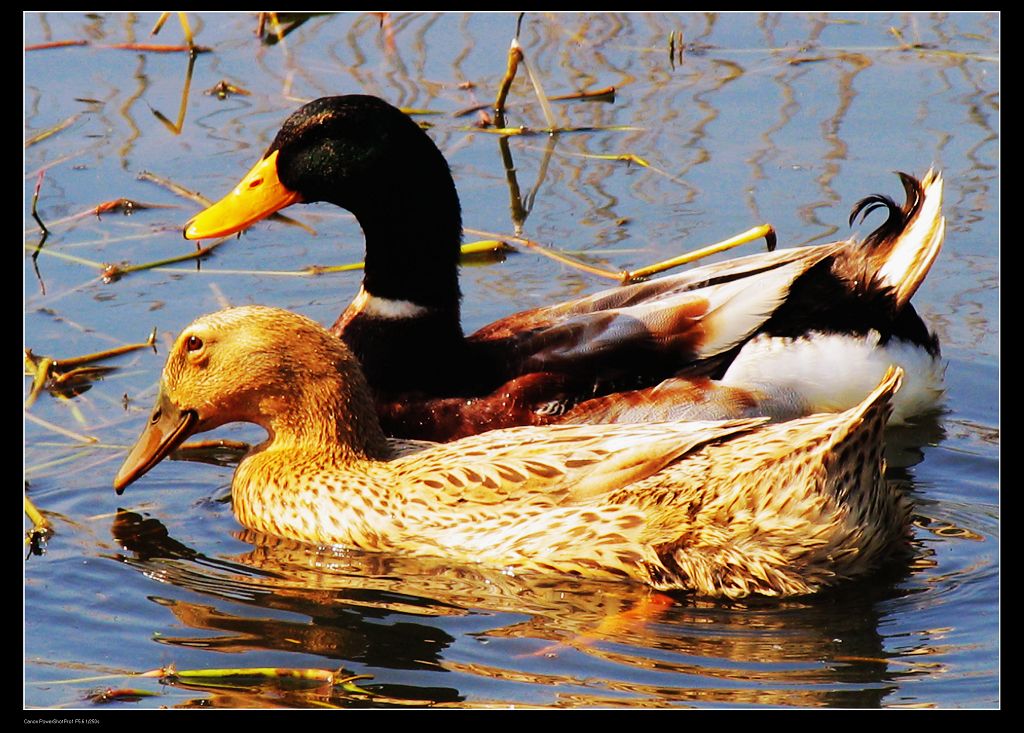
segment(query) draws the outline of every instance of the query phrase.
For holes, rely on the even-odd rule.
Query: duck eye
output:
[[[202,339],[194,335],[188,336],[185,346],[187,351],[196,351],[203,347],[203,343]]]

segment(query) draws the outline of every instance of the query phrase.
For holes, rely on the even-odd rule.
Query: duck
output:
[[[890,364],[899,364],[906,375],[893,412],[893,423],[904,423],[940,405],[944,376],[938,339],[909,302],[935,261],[944,239],[941,174],[931,168],[921,180],[900,172],[907,200],[902,206],[886,195],[869,195],[854,206],[849,223],[879,207],[889,212],[885,221],[867,237],[750,255],[513,314],[464,336],[460,318],[459,256],[462,231],[461,204],[448,163],[427,132],[401,110],[372,95],[320,97],[289,115],[262,158],[230,193],[186,222],[184,236],[191,240],[231,235],[295,203],[329,202],[353,213],[365,236],[365,269],[359,292],[330,329],[360,358],[376,398],[379,416],[389,436],[443,441],[512,425],[737,418],[766,414],[774,419],[850,408],[879,381]]]
[[[895,483],[884,479],[884,429],[903,375],[899,366],[888,369],[879,384],[853,409],[774,423],[763,417],[722,421],[526,426],[499,429],[443,443],[386,437],[378,417],[373,394],[357,357],[340,339],[306,316],[267,306],[238,306],[198,318],[178,335],[168,354],[152,415],[113,481],[118,495],[190,436],[232,422],[252,422],[267,431],[267,440],[252,447],[236,468],[230,489],[236,519],[250,530],[293,541],[413,557],[429,557],[531,577],[560,576],[626,582],[720,598],[807,595],[871,573],[907,548],[911,503]]]

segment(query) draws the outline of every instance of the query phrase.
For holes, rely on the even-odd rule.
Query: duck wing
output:
[[[887,319],[897,319],[933,265],[943,242],[945,221],[941,214],[943,182],[940,174],[930,169],[921,180],[899,172],[907,197],[902,207],[888,197],[876,194],[862,199],[853,208],[850,223],[879,207],[888,210],[887,220],[861,241],[855,239],[753,255],[707,265],[676,275],[603,291],[590,296],[516,314],[481,328],[468,339],[508,356],[518,373],[580,368],[599,360],[602,371],[619,356],[637,370],[638,355],[679,369],[726,352],[750,338],[758,330],[807,333],[868,324],[884,333]]]
[[[840,579],[861,576],[905,549],[913,504],[898,485],[885,480],[883,431],[903,374],[899,368],[890,368],[875,389],[858,406],[838,414],[817,414],[740,435],[725,443],[707,444],[654,477],[606,497],[608,503],[637,506],[646,514],[641,540],[652,548],[660,560],[648,565],[652,586],[670,588],[685,583],[708,594],[741,597],[753,593],[787,595],[811,593]]]
[[[555,506],[586,500],[625,487],[658,473],[701,445],[748,431],[765,422],[766,417],[741,420],[631,425],[519,427],[497,430],[411,453],[384,464],[391,485],[397,485],[408,500],[424,502],[428,506],[456,506],[468,510],[473,504],[491,505],[509,502]]]
[[[808,414],[808,404],[804,396],[791,387],[768,382],[738,385],[726,384],[720,381],[698,376],[669,378],[654,386],[625,391],[584,400],[571,408],[556,421],[561,424],[630,423],[690,420],[719,420],[760,416],[766,416],[776,421],[787,420]]]
[[[744,258],[697,269],[680,275],[608,290],[584,298],[520,313],[492,323],[471,335],[468,340],[512,356],[510,367],[519,373],[571,370],[599,371],[604,375],[618,368],[631,372],[668,368],[673,371],[720,354],[745,341],[767,321],[787,297],[791,284],[810,268],[835,251],[836,245],[824,245]]]

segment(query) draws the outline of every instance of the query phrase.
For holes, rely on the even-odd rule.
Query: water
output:
[[[87,696],[108,687],[157,693],[121,699],[102,708],[388,706],[529,707],[994,707],[999,705],[999,434],[998,395],[999,17],[993,14],[527,15],[519,40],[549,96],[614,85],[615,103],[556,103],[559,125],[597,128],[584,132],[509,138],[507,145],[528,216],[516,221],[498,137],[476,130],[454,111],[493,100],[517,17],[509,14],[316,16],[274,46],[257,42],[255,14],[189,13],[197,42],[214,50],[198,57],[178,132],[188,57],[103,47],[148,38],[155,14],[26,14],[26,45],[77,38],[91,44],[25,52],[25,345],[38,354],[66,357],[144,340],[156,327],[160,354],[145,349],[114,360],[119,369],[71,400],[42,394],[24,422],[27,494],[52,520],[56,533],[24,565],[26,707],[99,709]],[[616,271],[638,267],[770,221],[785,247],[846,237],[848,209],[869,192],[902,196],[894,169],[921,175],[933,163],[945,176],[946,245],[914,303],[942,340],[949,391],[944,415],[893,435],[891,478],[903,481],[917,502],[914,559],[877,577],[810,600],[721,603],[679,596],[667,599],[644,588],[553,579],[531,582],[469,567],[305,547],[254,535],[238,526],[227,501],[232,464],[167,462],[116,498],[111,477],[147,416],[169,338],[200,313],[254,301],[287,307],[329,324],[358,289],[359,274],[295,275],[306,265],[359,262],[363,243],[352,217],[329,206],[298,207],[287,212],[317,232],[267,222],[223,246],[200,267],[180,263],[103,282],[99,264],[148,262],[189,252],[179,227],[200,206],[139,175],[145,170],[216,199],[260,156],[282,120],[303,101],[327,94],[360,92],[441,114],[421,117],[452,164],[468,228],[530,237]],[[464,323],[468,332],[504,314],[607,287],[606,282],[528,252],[463,267]],[[315,668],[362,675],[355,690],[251,684],[222,689],[122,676],[172,665],[179,670],[242,667]],[[509,125],[544,126],[531,87],[520,75],[511,90]],[[39,212],[51,231],[35,270],[29,255],[40,239],[29,208],[42,169]],[[121,196],[152,206],[130,214],[76,215]],[[222,100],[204,93],[222,79],[250,92]],[[259,439],[259,430],[237,425],[216,435],[239,440]],[[180,44],[181,29],[173,17],[155,41]],[[688,44],[681,58],[669,55],[669,35]],[[614,158],[632,153],[649,166]]]

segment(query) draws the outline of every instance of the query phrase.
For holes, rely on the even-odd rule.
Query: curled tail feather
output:
[[[859,215],[862,219],[877,208],[884,207],[888,210],[887,220],[864,240],[863,245],[869,250],[868,259],[873,265],[876,276],[882,283],[892,289],[892,296],[897,309],[901,309],[911,298],[927,275],[941,248],[944,237],[945,220],[941,213],[943,184],[941,173],[930,169],[920,181],[905,173],[898,172],[906,193],[906,201],[901,208],[888,196],[876,194],[863,198],[853,207],[850,218],[851,226]]]

